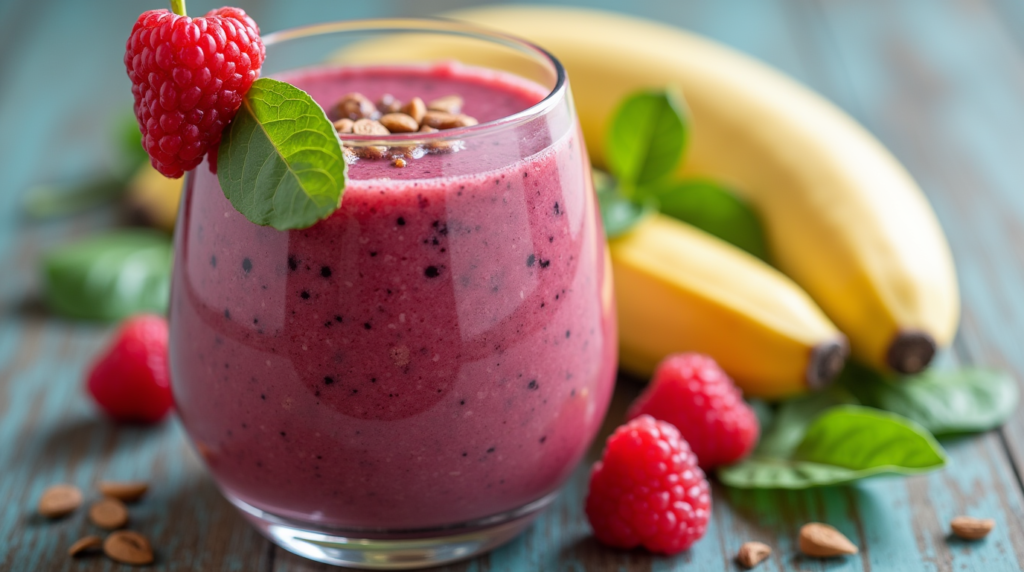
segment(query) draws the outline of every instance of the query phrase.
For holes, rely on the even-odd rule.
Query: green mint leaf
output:
[[[723,186],[709,180],[687,180],[660,184],[640,190],[640,196],[652,196],[657,202],[662,213],[688,223],[740,248],[767,262],[768,254],[764,231],[759,216],[750,204]]]
[[[673,172],[682,160],[688,136],[689,123],[687,110],[681,96],[670,90],[654,90],[635,93],[624,100],[613,115],[606,137],[606,147],[609,169],[628,193],[637,187],[652,183]]]
[[[171,239],[163,233],[145,230],[123,230],[77,242],[51,250],[43,258],[43,278],[46,303],[52,312],[69,318],[100,320],[117,320],[138,312],[164,313],[167,309],[172,259]]]
[[[794,458],[798,460],[842,467],[854,470],[877,470],[905,474],[926,471],[940,467],[945,464],[945,452],[928,431],[916,423],[898,415],[867,407],[847,405],[833,408],[820,416],[809,426],[803,439],[794,453]]]
[[[254,224],[268,225],[280,230],[307,228],[334,212],[339,206],[345,183],[346,166],[340,142],[332,125],[322,108],[305,92],[289,84],[262,77],[253,83],[233,121],[223,135],[218,154],[218,178],[225,195],[236,209]]]
[[[899,377],[886,377],[862,365],[849,363],[840,378],[841,383],[860,398],[863,404],[899,414],[920,424],[937,436],[952,435],[984,431],[1000,426],[1015,410],[1019,399],[1019,388],[1015,379],[1008,373],[989,369],[967,368],[944,370],[932,369],[916,375]]]
[[[638,204],[624,197],[612,178],[600,171],[594,169],[593,173],[595,190],[606,238],[611,239],[626,233],[653,211],[653,207],[650,203]]]

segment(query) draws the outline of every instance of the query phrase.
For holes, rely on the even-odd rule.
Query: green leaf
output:
[[[662,213],[686,222],[736,246],[763,260],[768,260],[768,255],[763,227],[757,213],[747,202],[723,186],[709,180],[687,180],[656,185],[648,189],[641,189],[639,194],[652,196],[658,203]]]
[[[938,468],[946,462],[943,450],[928,432],[913,422],[896,415],[854,405],[831,405],[837,401],[851,399],[843,391],[834,391],[829,397],[807,396],[782,404],[771,428],[750,458],[737,464],[718,469],[717,476],[726,485],[738,488],[766,488],[799,489],[842,484],[881,474],[914,474]]]
[[[636,92],[624,100],[613,115],[606,137],[606,149],[610,171],[629,193],[636,187],[652,183],[673,172],[681,161],[688,137],[688,113],[681,96],[670,90]]]
[[[40,185],[30,188],[23,197],[22,202],[25,213],[34,219],[46,219],[75,214],[110,202],[124,194],[126,187],[123,179],[111,176],[106,176],[87,180],[83,182],[63,185]]]
[[[884,468],[889,472],[906,473],[925,471],[940,467],[946,462],[943,449],[929,432],[918,424],[901,416],[867,407],[847,405],[830,409],[812,423],[794,454],[795,459],[811,462],[834,465],[855,470],[879,469]]]
[[[218,153],[218,178],[225,195],[235,208],[255,224],[268,225],[280,230],[305,228],[328,216],[338,208],[344,190],[346,167],[340,142],[332,125],[322,108],[305,92],[289,84],[266,78],[254,82],[236,116],[223,136]]]
[[[898,377],[885,377],[864,366],[852,363],[847,365],[840,379],[841,383],[860,398],[864,404],[902,415],[920,424],[937,436],[984,431],[1000,426],[1016,409],[1019,398],[1019,385],[1009,373],[989,369],[967,368],[944,370],[929,370],[917,375]]]
[[[43,257],[43,278],[46,303],[53,312],[70,318],[104,320],[117,320],[137,312],[165,313],[168,305],[172,252],[171,241],[165,234],[146,230],[123,230],[77,242],[51,250]]]
[[[784,401],[778,407],[771,424],[765,428],[754,454],[761,457],[782,458],[789,457],[799,445],[811,423],[827,410],[840,405],[857,404],[857,400],[841,387],[834,385],[821,391],[807,394]]]
[[[593,169],[594,185],[606,238],[611,239],[626,233],[654,210],[652,203],[639,204],[624,197],[616,185],[614,180],[606,174]]]

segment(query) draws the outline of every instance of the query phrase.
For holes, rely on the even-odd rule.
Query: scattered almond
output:
[[[90,535],[77,540],[68,550],[68,555],[74,557],[89,551],[92,551],[101,549],[103,544],[103,539],[98,536]]]
[[[38,512],[43,516],[49,518],[56,518],[64,516],[76,510],[82,503],[83,497],[81,492],[76,486],[65,484],[60,484],[49,487],[45,490],[38,503]]]
[[[384,94],[377,103],[378,110],[383,114],[399,112],[401,110],[402,106],[401,102],[395,98],[390,94]]]
[[[442,130],[475,125],[478,123],[476,119],[466,115],[457,115],[439,111],[428,111],[423,118],[422,123],[431,127]]]
[[[107,497],[100,500],[92,504],[89,510],[89,519],[96,525],[102,528],[111,530],[123,527],[128,522],[128,512],[126,506],[119,500]]]
[[[154,559],[152,548],[147,538],[134,531],[117,531],[108,536],[103,543],[103,551],[109,558],[122,563],[133,565],[143,565],[152,563]]]
[[[338,133],[352,133],[354,123],[352,119],[347,118],[343,118],[334,122],[333,125],[335,129]]]
[[[430,101],[427,105],[428,110],[440,111],[452,114],[459,114],[461,111],[463,103],[463,99],[457,95],[449,95]]]
[[[350,93],[343,97],[337,106],[338,117],[356,120],[375,117],[378,113],[375,105],[370,100],[360,93]]]
[[[127,503],[135,502],[145,494],[148,490],[148,483],[140,481],[127,481],[123,482],[107,481],[100,481],[97,487],[101,494],[106,497],[114,498]]]
[[[416,120],[412,117],[403,113],[388,113],[380,118],[379,122],[392,133],[408,133],[417,131],[419,126]]]
[[[426,107],[422,99],[418,97],[414,97],[406,104],[400,110],[407,115],[411,116],[420,125],[426,112]]]
[[[976,540],[984,538],[993,530],[996,522],[992,519],[982,519],[965,516],[958,516],[951,520],[951,527],[953,534],[963,539],[970,540]]]
[[[805,555],[815,557],[828,557],[858,553],[858,548],[841,533],[833,527],[820,523],[808,523],[801,528],[799,536],[799,548]]]
[[[771,547],[763,543],[757,542],[746,542],[741,547],[738,553],[737,558],[738,562],[743,566],[747,568],[753,568],[768,557],[772,552]]]

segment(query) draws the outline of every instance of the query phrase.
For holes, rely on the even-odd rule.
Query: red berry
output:
[[[165,318],[154,315],[138,315],[125,320],[115,335],[111,344],[92,367],[87,379],[87,387],[97,404],[112,418],[118,421],[151,423],[161,420],[173,406],[168,361],[168,327]]]
[[[710,517],[711,501],[709,484],[688,445],[675,427],[646,415],[642,415],[617,429],[607,442],[603,457],[593,468],[586,503],[586,513],[598,540],[611,546],[628,549],[641,545],[654,553],[673,554],[685,550],[704,535]]]
[[[140,15],[127,42],[124,61],[132,86],[135,113],[143,138],[143,144],[155,169],[168,177],[177,178],[200,163],[207,152],[215,153],[224,127],[235,116],[244,96],[258,76],[265,57],[265,49],[255,23],[242,9],[226,7],[209,12],[205,17],[193,18],[176,15],[166,10],[151,10]]]
[[[691,447],[705,470],[721,465],[737,462],[749,454],[757,443],[760,430],[758,420],[752,409],[743,401],[741,392],[712,358],[701,354],[689,353],[669,356],[659,365],[650,384],[629,410],[628,419],[646,414],[675,425]]]

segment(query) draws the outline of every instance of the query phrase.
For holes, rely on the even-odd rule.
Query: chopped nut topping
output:
[[[394,166],[400,168],[404,168],[407,164],[406,160],[400,157],[394,160]]]
[[[383,114],[395,113],[400,111],[402,107],[402,103],[390,94],[384,94],[377,103],[378,110]]]
[[[372,102],[362,94],[358,93],[347,94],[338,104],[337,109],[339,117],[355,120],[367,118],[373,118],[379,115],[378,111]]]
[[[392,133],[407,133],[417,131],[419,126],[416,120],[412,117],[403,113],[388,113],[380,118],[379,122]]]
[[[421,124],[426,111],[426,107],[422,99],[418,97],[413,97],[406,105],[402,107],[401,111],[407,115],[411,116],[418,124]]]
[[[352,133],[354,124],[353,120],[347,118],[343,118],[338,120],[333,123],[334,127],[338,133]]]
[[[353,125],[352,132],[357,135],[389,135],[390,131],[378,121],[370,119],[359,119]]]
[[[427,104],[427,110],[440,111],[452,114],[460,114],[463,104],[463,100],[460,96],[452,94],[433,100]]]
[[[438,129],[450,129],[475,125],[478,123],[476,119],[466,115],[457,115],[439,111],[429,111],[424,115],[422,123]]]

